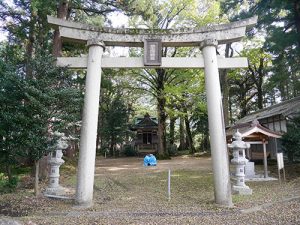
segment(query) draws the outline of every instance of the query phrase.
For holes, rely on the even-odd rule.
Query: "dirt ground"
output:
[[[182,156],[168,160],[158,161],[158,165],[154,167],[143,167],[143,158],[121,158],[111,159],[97,158],[96,163],[93,207],[86,209],[77,207],[72,199],[64,200],[50,199],[42,196],[35,198],[31,189],[20,188],[16,193],[0,195],[0,224],[23,224],[27,225],[40,224],[174,224],[300,224],[300,165],[287,166],[287,175],[288,181],[280,185],[278,181],[258,182],[246,182],[253,191],[252,195],[248,196],[232,195],[234,206],[230,208],[219,207],[214,204],[213,177],[211,159],[207,157],[194,157]],[[62,167],[61,185],[74,189],[76,183],[76,174],[75,168],[67,164]],[[168,198],[167,189],[167,176],[169,168],[171,172],[171,199]],[[272,164],[269,168],[272,176],[277,176],[277,167]],[[256,165],[256,173],[262,173],[262,165]]]
[[[192,170],[207,171],[211,171],[212,166],[211,165],[211,157],[203,157],[205,158],[197,157],[182,156],[176,157],[170,160],[166,160],[158,161],[157,166],[149,167],[143,167],[143,158],[130,157],[126,158],[107,159],[101,158],[96,161],[96,170],[95,175],[111,174],[115,174],[131,172],[137,172],[144,173],[145,170],[151,170],[157,172],[161,172],[169,170],[167,169],[174,170]]]

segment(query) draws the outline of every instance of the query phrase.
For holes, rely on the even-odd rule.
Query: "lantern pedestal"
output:
[[[49,185],[46,189],[45,193],[43,194],[46,196],[55,195],[53,196],[60,195],[64,195],[65,193],[65,192],[64,188],[59,185],[59,176],[60,178],[59,170],[60,166],[64,163],[64,160],[62,158],[63,155],[62,150],[57,150],[51,153],[51,157],[49,161],[50,166]]]

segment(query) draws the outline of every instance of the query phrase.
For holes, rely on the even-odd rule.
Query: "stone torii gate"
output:
[[[79,23],[72,22],[48,16],[48,22],[53,26],[58,28],[63,41],[81,42],[87,44],[88,48],[88,57],[61,57],[57,58],[57,62],[58,66],[67,66],[70,68],[77,68],[87,69],[83,115],[80,142],[80,147],[77,179],[76,200],[77,204],[88,207],[92,205],[93,199],[93,193],[96,147],[96,141],[98,118],[101,72],[101,68],[204,68],[205,72],[205,84],[207,95],[210,140],[213,166],[215,203],[225,206],[231,206],[232,204],[228,157],[227,150],[220,85],[218,68],[239,68],[248,66],[247,58],[221,58],[216,55],[216,49],[219,44],[224,44],[239,41],[245,36],[246,29],[251,27],[257,23],[257,16],[244,20],[227,24],[205,27],[195,30],[167,30],[123,29],[101,28]],[[102,57],[105,46],[117,46],[144,47],[145,56],[132,58],[120,57],[108,58],[110,57]],[[192,58],[176,58],[161,57],[161,47],[169,47],[199,46],[204,56]]]

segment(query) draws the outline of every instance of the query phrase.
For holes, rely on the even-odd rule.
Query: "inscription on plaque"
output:
[[[147,66],[160,66],[161,64],[161,55],[162,47],[161,40],[159,39],[148,39],[144,41],[144,65]]]
[[[155,57],[157,53],[156,52],[157,50],[155,45],[153,44],[151,44],[150,47],[150,54],[149,52],[150,56],[150,60],[153,61],[155,60]]]

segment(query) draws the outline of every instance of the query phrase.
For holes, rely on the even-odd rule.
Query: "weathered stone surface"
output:
[[[255,167],[254,162],[247,162],[247,164],[245,166],[245,174],[246,178],[253,177],[255,176]]]
[[[149,66],[152,68],[204,68],[204,61],[203,57],[188,58],[186,57],[173,57],[175,58],[162,57],[162,62],[160,66]],[[114,58],[106,57],[102,57],[102,68],[145,68],[142,57],[132,57],[128,58],[122,57],[112,57]],[[58,57],[57,60],[57,66],[73,68],[74,69],[87,69],[87,57]],[[218,57],[218,61],[217,63],[219,69],[234,68],[238,68],[247,67],[248,63],[247,58],[243,57],[233,58],[226,58]]]
[[[233,193],[233,194],[244,195],[252,195],[252,189],[251,189],[247,186],[236,186],[234,185],[232,189]]]
[[[104,51],[103,47],[98,45],[90,45],[89,50],[87,62],[87,71],[85,88],[85,94],[83,110],[83,115],[81,131],[80,137],[80,148],[78,166],[77,181],[76,198],[76,202],[81,205],[91,206],[93,197],[94,177],[96,150],[97,124],[98,124],[99,101],[101,82],[101,67],[103,51]]]
[[[65,193],[64,189],[59,185],[59,179],[60,175],[59,170],[60,166],[65,162],[62,158],[63,155],[62,150],[67,148],[68,146],[66,139],[63,133],[56,132],[55,135],[60,138],[57,141],[56,146],[57,150],[51,153],[49,159],[49,163],[51,167],[50,169],[49,180],[49,184],[44,193],[45,196],[50,195],[64,195]]]
[[[162,39],[162,46],[166,47],[167,46],[172,47],[183,46],[198,46],[200,42],[201,42],[207,39],[217,39],[219,44],[224,44],[229,42],[233,42],[240,41],[245,35],[246,27],[240,27],[234,28],[230,30],[218,30],[213,32],[195,33],[168,34],[130,34],[108,33],[102,33],[94,31],[84,30],[79,30],[75,28],[65,27],[59,27],[60,34],[62,38],[66,41],[70,40],[85,43],[87,40],[95,38],[102,40],[106,46],[120,46],[139,47],[143,47],[144,40],[149,38],[154,39]]]
[[[60,34],[64,40],[73,39],[71,40],[85,43],[87,40],[96,38],[103,41],[108,46],[133,46],[142,47],[145,39],[162,39],[162,46],[198,46],[200,42],[210,39],[216,39],[220,45],[221,44],[238,41],[243,37],[244,37],[246,29],[251,27],[257,22],[257,17],[253,17],[248,19],[226,24],[208,26],[203,28],[187,30],[163,30],[131,29],[118,29],[101,27],[103,28],[95,27],[90,25],[72,22],[48,16],[48,22],[54,26],[59,27]]]
[[[216,46],[208,45],[202,49],[204,60],[205,84],[207,99],[207,105],[210,136],[210,142],[212,159],[214,178],[215,202],[220,205],[228,207],[232,206],[231,186],[230,182],[228,158],[227,150],[226,145],[226,141],[224,121],[222,109],[222,100],[219,76],[218,65],[218,61],[216,53]]]
[[[233,152],[233,158],[231,161],[232,164],[236,166],[234,175],[235,185],[233,185],[233,189],[232,190],[234,194],[245,195],[250,195],[252,194],[252,190],[245,184],[245,166],[248,162],[248,159],[245,158],[245,150],[249,148],[250,144],[243,141],[242,140],[242,135],[240,134],[238,130],[233,136],[234,141],[230,144],[228,144],[228,146]]]
[[[198,33],[211,32],[219,30],[224,30],[231,29],[239,27],[244,27],[251,28],[256,24],[257,20],[257,16],[234,22],[226,24],[209,25],[207,26],[195,29],[195,28],[190,29],[186,28],[174,29],[150,29],[128,28],[120,28],[102,27],[98,27],[91,25],[82,23],[74,22],[57,18],[58,17],[47,16],[48,22],[50,24],[54,27],[62,26],[65,27],[70,27],[82,30],[87,30],[99,32],[104,33],[109,33],[132,34],[171,34],[194,33]]]
[[[87,46],[97,45],[103,47],[104,49],[105,45],[101,40],[94,38],[92,39],[87,40]]]
[[[217,47],[218,45],[218,41],[215,39],[209,39],[202,41],[200,44],[200,49],[202,49],[207,46],[212,46]]]

